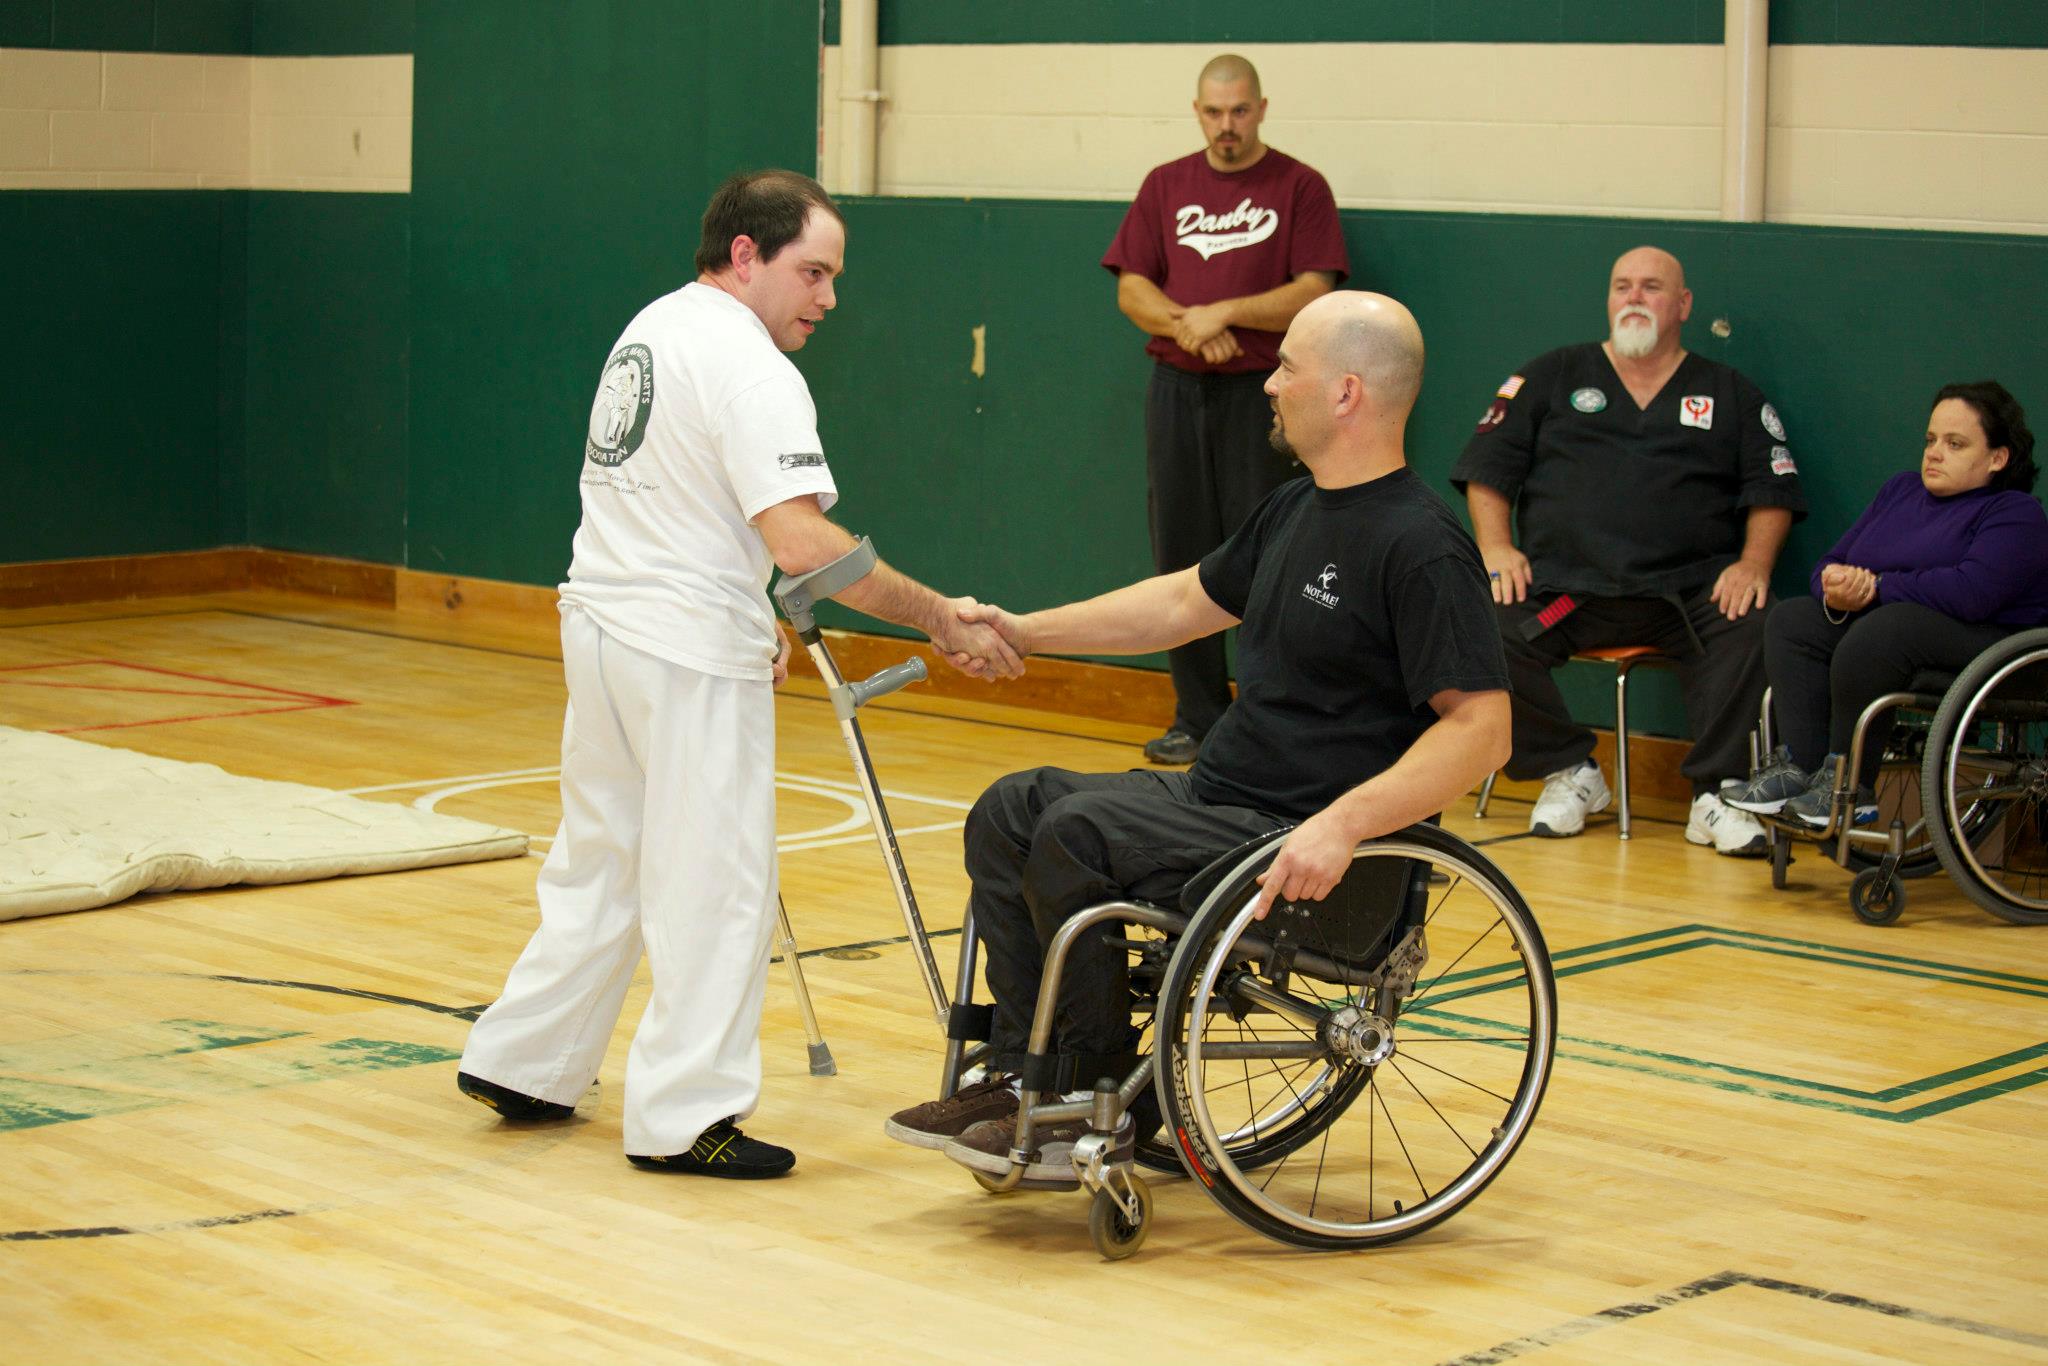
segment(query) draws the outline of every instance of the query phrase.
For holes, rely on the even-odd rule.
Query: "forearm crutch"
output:
[[[815,1076],[836,1075],[837,1067],[829,1048],[822,1035],[800,963],[793,931],[785,904],[778,892],[778,919],[776,947],[790,974],[807,1040],[810,1072]]]
[[[927,677],[925,662],[917,656],[852,684],[845,682],[821,635],[813,610],[818,601],[834,596],[872,571],[878,558],[865,536],[843,556],[813,571],[780,578],[772,591],[824,681],[850,755],[855,772],[904,922],[912,951],[942,1030],[949,1019],[949,1003],[922,919],[856,715],[859,706]],[[799,973],[799,996],[809,1012]]]

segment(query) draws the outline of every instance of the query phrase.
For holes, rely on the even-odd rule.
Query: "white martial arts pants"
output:
[[[709,1124],[753,1112],[760,1089],[759,1027],[777,902],[773,696],[770,684],[704,674],[642,653],[604,633],[583,610],[563,610],[562,642],[569,697],[562,740],[560,827],[536,882],[542,924],[514,966],[501,996],[473,1026],[461,1070],[538,1099],[574,1105],[596,1077],[644,945],[653,988],[629,1052],[624,1095],[624,1149],[631,1155],[684,1153]]]

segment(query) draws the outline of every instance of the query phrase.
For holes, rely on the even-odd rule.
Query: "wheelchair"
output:
[[[1783,816],[1757,815],[1769,835],[1773,886],[1782,890],[1794,840],[1814,841],[1853,876],[1848,895],[1851,911],[1866,924],[1891,925],[1905,910],[1905,880],[1943,871],[1978,907],[2015,924],[2048,924],[2048,627],[2018,632],[1990,646],[1957,674],[1921,673],[1902,691],[1879,696],[1862,711],[1834,789],[1827,824],[1818,830]],[[1879,766],[1866,785],[1860,769],[1864,742],[1872,726],[1894,725]],[[1854,791],[1869,785],[1878,797],[1877,830],[1853,825]],[[1758,760],[1772,748],[1769,693],[1751,746]]]
[[[1138,1169],[1183,1173],[1232,1218],[1282,1243],[1335,1251],[1389,1244],[1435,1226],[1476,1197],[1505,1167],[1535,1120],[1556,1050],[1556,984],[1543,936],[1523,896],[1489,859],[1458,837],[1427,823],[1360,844],[1340,884],[1321,902],[1275,902],[1264,919],[1254,918],[1257,881],[1289,831],[1276,831],[1228,851],[1192,878],[1172,906],[1124,899],[1087,908],[1063,924],[1048,947],[1005,1173],[971,1172],[986,1192],[1003,1194],[1031,1187],[1024,1174],[1038,1126],[1080,1118],[1089,1122],[1071,1155],[1075,1178],[1048,1186],[1088,1191],[1090,1237],[1104,1259],[1128,1258],[1145,1241],[1153,1215],[1152,1191]],[[865,573],[874,555],[865,542],[846,558],[774,589],[828,686],[945,1042],[939,1095],[953,1095],[965,1068],[984,1057],[991,1008],[972,1001],[979,944],[971,913],[963,927],[952,1003],[941,981],[854,713],[868,701],[925,675],[918,659],[850,685],[842,680],[809,608]],[[1060,980],[1074,944],[1089,932],[1117,934],[1127,955],[1137,1050],[1119,1059],[1065,1059],[1051,1051]],[[1136,1139],[1118,1144],[1127,1122]]]

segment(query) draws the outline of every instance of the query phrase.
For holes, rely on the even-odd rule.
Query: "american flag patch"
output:
[[[1509,377],[1500,387],[1497,391],[1497,397],[1510,400],[1517,396],[1524,383],[1524,377],[1518,374]]]

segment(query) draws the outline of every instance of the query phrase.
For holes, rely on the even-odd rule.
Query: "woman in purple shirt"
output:
[[[1754,812],[1786,812],[1815,827],[1826,826],[1837,767],[1864,708],[1882,693],[1902,691],[1921,670],[1955,672],[2006,634],[2048,622],[2048,515],[2031,493],[2037,473],[2023,408],[2001,385],[1988,381],[1947,385],[1936,395],[1919,470],[1894,475],[1812,573],[1812,596],[1779,602],[1767,622],[1766,663],[1782,745],[1730,805]],[[1875,774],[1887,727],[1871,727],[1859,772],[1866,781]],[[1875,799],[1867,786],[1858,786],[1856,822],[1875,818]]]

